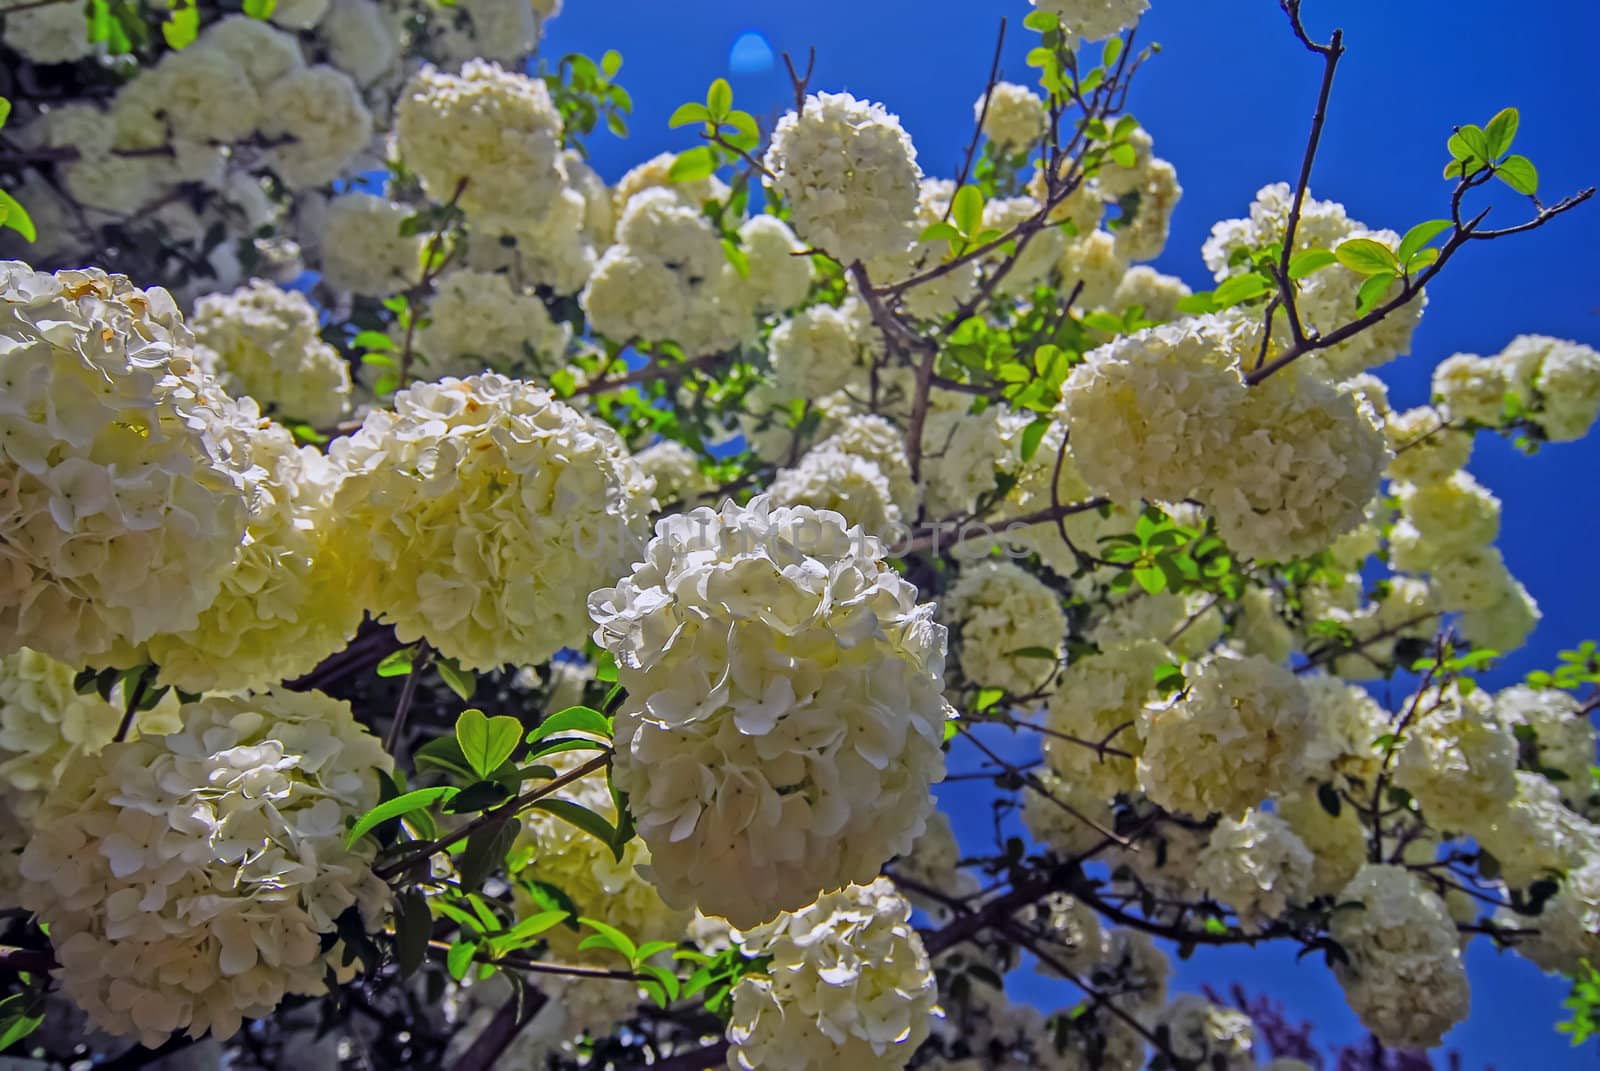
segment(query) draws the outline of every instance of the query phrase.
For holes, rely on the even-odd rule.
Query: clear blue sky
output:
[[[1345,203],[1356,219],[1397,230],[1446,213],[1443,142],[1455,122],[1482,122],[1506,104],[1523,112],[1518,148],[1537,164],[1547,201],[1600,180],[1600,82],[1592,43],[1600,39],[1600,6],[1577,0],[1402,2],[1398,0],[1307,0],[1307,22],[1320,38],[1340,20],[1350,50],[1340,71],[1313,192]],[[804,4],[574,0],[551,26],[544,53],[621,51],[637,110],[630,140],[595,139],[594,162],[608,179],[655,153],[693,144],[684,131],[668,131],[665,120],[677,103],[701,99],[711,78],[730,75],[729,48],[747,30],[761,33],[777,52],[818,48],[813,87],[878,99],[903,118],[928,174],[953,177],[970,131],[972,101],[981,91],[1001,15],[1010,16],[1004,75],[1028,83],[1026,0],[813,0]],[[1158,155],[1174,161],[1185,189],[1166,254],[1154,265],[1200,288],[1209,285],[1198,251],[1214,220],[1243,214],[1256,188],[1271,181],[1294,180],[1321,68],[1292,38],[1274,0],[1155,0],[1140,37],[1165,49],[1144,71],[1130,107],[1155,137]],[[1432,365],[1455,352],[1493,354],[1518,333],[1545,333],[1600,346],[1600,206],[1592,204],[1542,231],[1467,250],[1434,287],[1412,354],[1380,370],[1399,406],[1423,402]],[[1508,660],[1490,682],[1503,684],[1550,662],[1559,647],[1600,634],[1592,542],[1600,521],[1600,439],[1548,447],[1532,459],[1481,436],[1470,470],[1504,500],[1506,522],[1500,541],[1508,564],[1539,600],[1545,617],[1528,648]],[[1466,1054],[1465,1070],[1595,1067],[1595,1047],[1573,1051],[1553,1029],[1567,986],[1479,940],[1469,952],[1476,1014],[1447,1040]],[[1357,1030],[1334,980],[1315,958],[1232,950],[1199,954],[1178,968],[1181,987],[1241,980],[1286,1002],[1292,1018],[1316,1019],[1325,1038],[1350,1039]],[[737,104],[760,116],[774,116],[790,101],[781,65],[765,74],[731,75]],[[1514,196],[1495,193],[1496,222],[1521,221]],[[1039,983],[1026,989],[1047,1007],[1067,994]],[[971,844],[984,837],[985,810],[974,815]]]

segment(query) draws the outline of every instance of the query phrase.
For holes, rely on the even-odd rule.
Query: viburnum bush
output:
[[[1202,947],[1289,945],[1334,977],[1373,1039],[1362,1051],[1429,1050],[1469,1015],[1468,942],[1490,943],[1571,978],[1574,1041],[1600,1024],[1600,784],[1595,756],[1600,657],[1592,641],[1498,693],[1478,678],[1527,639],[1540,610],[1497,550],[1502,504],[1467,471],[1476,436],[1506,436],[1528,453],[1585,436],[1600,414],[1600,352],[1541,334],[1437,362],[1428,405],[1397,411],[1377,370],[1409,355],[1431,282],[1457,260],[1566,216],[1595,191],[1544,197],[1511,108],[1447,134],[1436,219],[1361,222],[1309,190],[1344,39],[1314,37],[1287,0],[1284,64],[1303,57],[1322,94],[1298,173],[1263,188],[1198,251],[1216,286],[1200,293],[1153,269],[1183,189],[1126,101],[1156,49],[1133,44],[1146,0],[1016,0],[1033,78],[977,86],[970,146],[955,175],[930,175],[889,103],[826,91],[792,63],[793,108],[764,124],[719,79],[670,118],[685,144],[607,184],[586,161],[593,137],[628,133],[620,55],[535,56],[559,0],[250,0],[232,5],[0,0],[0,423],[0,1048],[58,1067],[133,1066],[192,1045],[196,1066],[1049,1071],[1303,1068],[1320,1059],[1271,1008],[1170,991],[1171,959]],[[981,842],[934,805],[947,773],[986,789],[995,843]],[[1008,997],[1007,977],[1028,964],[1078,995],[1049,1010]]]

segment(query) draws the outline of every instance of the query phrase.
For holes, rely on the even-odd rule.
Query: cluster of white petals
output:
[[[1419,484],[1439,481],[1462,469],[1471,458],[1474,437],[1470,432],[1449,425],[1448,415],[1430,406],[1420,406],[1413,409],[1384,413],[1384,429],[1394,455],[1387,470],[1387,475],[1394,480]]]
[[[438,280],[428,306],[429,323],[416,337],[417,350],[425,357],[429,378],[469,375],[490,370],[513,372],[532,369],[547,371],[559,366],[571,334],[570,326],[553,321],[543,301],[533,294],[514,290],[509,276],[465,269],[450,272]]]
[[[331,288],[366,296],[385,297],[414,285],[422,274],[419,264],[425,239],[421,234],[404,235],[400,226],[412,214],[406,206],[368,193],[353,191],[331,199],[317,222],[323,280]]]
[[[1520,725],[1532,730],[1538,769],[1559,771],[1566,778],[1556,782],[1562,797],[1575,807],[1580,807],[1588,801],[1593,781],[1591,770],[1596,760],[1597,734],[1594,724],[1583,714],[1579,703],[1571,694],[1555,689],[1537,689],[1524,685],[1514,685],[1495,694],[1495,707],[1498,717],[1516,733]]]
[[[355,84],[346,73],[326,64],[303,68],[274,82],[262,96],[263,118],[261,130],[263,137],[276,143],[268,153],[274,171],[289,187],[297,189],[324,185],[333,182],[373,137],[373,118]]]
[[[1049,703],[1049,727],[1053,734],[1044,740],[1044,754],[1050,768],[1066,781],[1094,788],[1103,799],[1137,787],[1135,766],[1144,744],[1134,728],[1147,702],[1153,698],[1156,668],[1173,660],[1164,647],[1150,639],[1110,645],[1094,656],[1075,660],[1061,675]]]
[[[772,957],[764,973],[745,974],[734,987],[727,1062],[731,1071],[817,1071],[842,1067],[894,1071],[906,1065],[928,1033],[937,998],[934,975],[920,939],[910,924],[911,906],[886,878],[824,894],[815,903],[735,936],[746,954]]]
[[[1039,690],[1051,677],[1061,656],[1066,632],[1066,619],[1058,594],[1032,574],[1011,562],[987,561],[964,568],[946,597],[945,610],[950,622],[960,629],[959,657],[965,679],[984,688],[999,688],[1013,696],[1024,696]]]
[[[1428,571],[1469,554],[1492,543],[1499,533],[1501,508],[1500,500],[1465,471],[1458,471],[1441,480],[1423,484],[1402,484],[1395,488],[1402,515],[1390,535],[1391,558],[1396,567],[1410,571]]]
[[[1591,430],[1600,414],[1600,351],[1586,345],[1545,336],[1525,335],[1514,339],[1502,352],[1498,360],[1508,362],[1514,370],[1513,385],[1531,396],[1519,399],[1552,442],[1577,441]]]
[[[1157,1026],[1166,1028],[1168,1044],[1175,1057],[1211,1071],[1255,1071],[1257,1065],[1253,1055],[1255,1028],[1248,1014],[1237,1009],[1217,1004],[1198,994],[1181,994],[1167,1006],[1156,1021]]]
[[[955,191],[954,180],[923,178],[918,187],[915,222],[897,249],[875,255],[863,263],[874,286],[901,285],[918,280],[900,293],[898,299],[902,312],[916,319],[938,321],[975,295],[979,280],[979,263],[973,259],[958,265],[943,265],[951,248],[948,239],[920,240],[920,231],[929,225],[947,219]],[[926,277],[934,268],[944,272],[931,278]]]
[[[203,362],[230,394],[252,396],[263,408],[280,415],[324,427],[336,423],[347,407],[352,387],[349,367],[337,350],[320,338],[318,312],[301,292],[284,290],[259,278],[231,293],[206,295],[197,302],[190,322]]]
[[[62,987],[99,1028],[157,1047],[176,1029],[227,1039],[243,1020],[268,1014],[288,995],[324,993],[328,971],[342,968],[341,946],[324,949],[342,913],[358,907],[370,926],[387,901],[387,887],[371,873],[372,842],[346,847],[346,821],[377,804],[380,772],[392,767],[379,742],[355,722],[347,705],[312,692],[203,700],[181,709],[182,732],[106,745],[95,758],[76,762],[42,808],[22,862],[24,904],[49,926]]]
[[[810,257],[798,255],[805,249],[787,224],[775,216],[759,213],[739,227],[739,243],[746,259],[748,275],[744,282],[755,311],[759,313],[781,312],[801,305],[808,295],[816,271]]]
[[[239,459],[230,457],[216,402],[219,391],[200,372],[191,335],[166,291],[136,289],[126,278],[92,270],[41,274],[16,261],[0,263],[0,638],[0,653],[28,645],[78,666],[97,656],[120,656],[158,631],[190,628],[215,596],[244,531],[247,513]]]
[[[662,440],[634,454],[634,461],[646,476],[654,480],[656,500],[663,505],[678,502],[691,502],[699,495],[711,490],[711,482],[700,467],[699,457],[693,450],[674,440]]]
[[[1512,800],[1483,815],[1467,829],[1482,849],[1492,854],[1500,864],[1501,877],[1510,885],[1523,888],[1537,881],[1576,870],[1594,858],[1600,842],[1600,828],[1564,804],[1558,784],[1541,775],[1520,770],[1515,773],[1516,790]]]
[[[974,117],[982,121],[982,132],[1002,151],[1015,152],[1028,148],[1044,136],[1049,118],[1043,99],[1030,87],[999,80],[986,97],[981,97],[974,103]]]
[[[653,490],[614,431],[529,383],[490,374],[416,385],[395,395],[394,410],[372,410],[357,433],[334,442],[329,456],[345,475],[333,505],[347,540],[363,539],[366,553],[355,555],[353,580],[368,607],[394,623],[403,643],[423,639],[464,666],[479,669],[541,661],[562,647],[578,644],[587,628],[582,608],[588,593],[617,575],[642,543]]]
[[[76,61],[92,54],[96,46],[89,40],[84,13],[72,4],[29,5],[25,0],[7,0],[0,8],[4,18],[3,39],[5,45],[35,63],[52,64]],[[14,7],[25,8],[13,13],[6,10]]]
[[[1220,655],[1186,669],[1186,687],[1175,698],[1146,708],[1138,725],[1145,747],[1138,761],[1138,777],[1150,799],[1166,808],[1200,817],[1213,812],[1238,816],[1265,799],[1297,785],[1303,775],[1305,754],[1316,732],[1308,696],[1292,672],[1258,657],[1239,658]]]
[[[667,901],[752,926],[810,902],[820,892],[872,878],[885,861],[912,848],[932,805],[928,786],[943,777],[942,724],[950,713],[941,696],[946,637],[929,604],[917,604],[916,590],[885,563],[882,544],[833,513],[802,507],[775,507],[760,496],[743,508],[732,503],[663,518],[633,573],[590,596],[595,642],[615,654],[628,699],[617,715],[615,773],[652,855],[652,878]]]
[[[1239,820],[1222,818],[1195,862],[1194,885],[1198,891],[1235,911],[1241,928],[1249,932],[1259,931],[1280,917],[1288,906],[1308,901],[1313,878],[1314,856],[1285,820],[1273,813],[1252,810]]]
[[[845,265],[880,254],[900,252],[913,239],[920,177],[914,146],[897,118],[879,104],[862,101],[846,93],[808,95],[800,113],[790,112],[780,118],[765,156],[765,168],[774,176],[773,187],[791,209],[793,229],[809,246],[823,250]]]
[[[1516,794],[1517,741],[1495,712],[1492,696],[1478,688],[1466,693],[1454,682],[1412,695],[1402,704],[1406,725],[1393,769],[1394,783],[1412,793],[1435,829],[1454,831],[1471,829],[1503,810]]]
[[[1099,41],[1116,35],[1135,24],[1149,7],[1149,0],[1030,0],[1038,9],[1058,15],[1064,31],[1090,41]]]
[[[1376,743],[1390,728],[1390,714],[1364,688],[1348,684],[1338,677],[1322,673],[1309,673],[1299,678],[1310,699],[1316,730],[1308,755],[1308,768],[1324,780],[1337,784],[1357,782],[1372,786],[1382,766],[1382,757]]]
[[[1471,998],[1465,966],[1461,957],[1457,931],[1443,902],[1402,866],[1365,864],[1339,896],[1340,903],[1352,905],[1335,911],[1329,931],[1349,957],[1334,968],[1349,1003],[1362,1022],[1382,1043],[1406,1050],[1438,1046],[1444,1034],[1467,1016]]]
[[[768,357],[772,367],[774,391],[784,400],[802,398],[813,399],[845,387],[858,377],[863,379],[867,364],[883,344],[864,303],[850,298],[837,307],[824,304],[809,306],[775,326],[768,340]]]
[[[806,454],[795,467],[778,471],[767,490],[774,506],[803,506],[839,513],[846,522],[882,539],[893,540],[901,530],[902,518],[898,505],[894,502],[888,479],[874,462],[832,447],[819,446]]]
[[[656,187],[641,191],[628,201],[616,229],[616,241],[600,259],[580,298],[593,328],[615,339],[672,340],[693,357],[733,348],[753,330],[752,294],[724,251],[720,237],[698,207],[688,205],[672,190]]]
[[[893,870],[896,880],[907,879],[919,885],[936,890],[947,897],[964,898],[976,896],[981,889],[977,876],[959,868],[961,852],[949,819],[943,810],[930,811],[925,830],[917,839],[910,852],[894,859]],[[914,906],[928,912],[932,918],[943,920],[951,914],[948,904],[920,895],[916,889],[906,888],[902,884],[902,890]]]
[[[839,419],[832,434],[819,443],[817,449],[834,449],[863,459],[875,465],[888,481],[891,500],[906,520],[915,515],[920,496],[916,483],[912,480],[903,434],[887,420],[874,414],[858,414]]]
[[[1585,962],[1591,965],[1600,961],[1600,859],[1592,858],[1565,874],[1556,896],[1546,901],[1540,914],[1534,920],[1505,908],[1497,921],[1511,928],[1537,930],[1536,934],[1519,939],[1514,947],[1516,951],[1546,971],[1576,977]]]

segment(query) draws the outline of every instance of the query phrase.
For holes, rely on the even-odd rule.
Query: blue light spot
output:
[[[732,73],[738,75],[749,75],[765,73],[774,67],[774,53],[763,36],[755,32],[745,32],[738,37],[731,48],[729,58],[729,68]]]

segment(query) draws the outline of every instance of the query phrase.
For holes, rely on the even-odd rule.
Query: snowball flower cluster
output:
[[[986,97],[980,97],[974,104],[974,119],[981,120],[983,133],[1002,151],[1015,152],[1029,147],[1044,136],[1048,119],[1044,101],[1031,88],[1000,80]]]
[[[1600,828],[1563,804],[1560,787],[1540,774],[1520,770],[1515,773],[1516,792],[1508,804],[1483,815],[1466,829],[1474,839],[1500,863],[1501,876],[1511,885],[1524,888],[1538,880],[1578,869],[1592,859],[1600,842]]]
[[[315,693],[268,693],[251,697],[209,699],[181,709],[182,732],[105,746],[97,757],[77,763],[46,802],[22,861],[25,905],[48,924],[58,962],[54,977],[100,1029],[157,1047],[176,1029],[228,1039],[243,1020],[268,1014],[288,995],[324,993],[327,974],[343,962],[340,947],[324,948],[342,914],[358,906],[370,926],[387,900],[387,888],[371,873],[372,843],[345,846],[346,821],[377,804],[380,773],[393,765],[377,741],[355,722],[347,705]]]
[[[1060,659],[1066,632],[1066,617],[1055,591],[1030,573],[1011,562],[991,561],[978,563],[963,570],[947,596],[946,609],[950,621],[959,625],[961,666],[967,680],[982,687],[1000,688],[1012,696],[1029,695],[1047,683]]]
[[[1308,697],[1292,672],[1258,657],[1238,658],[1220,655],[1186,670],[1187,686],[1179,697],[1145,709],[1139,728],[1145,747],[1138,761],[1138,778],[1151,799],[1165,808],[1199,817],[1214,812],[1238,816],[1267,797],[1277,795],[1297,784],[1303,774],[1305,753],[1315,733]]]
[[[1448,415],[1430,406],[1421,406],[1407,410],[1390,412],[1384,415],[1385,432],[1394,454],[1386,473],[1393,480],[1420,484],[1442,480],[1464,467],[1470,461],[1474,438],[1472,433],[1449,425]]]
[[[427,308],[431,322],[416,337],[417,348],[425,358],[430,378],[470,374],[491,369],[506,372],[528,369],[552,370],[559,365],[571,335],[570,326],[554,322],[542,301],[535,294],[514,291],[509,276],[470,270],[456,270],[439,279]]]
[[[4,18],[3,40],[5,45],[34,63],[52,64],[76,61],[92,54],[95,48],[87,32],[84,13],[72,4],[27,5],[25,0],[9,0],[0,7],[0,13]],[[20,6],[26,9],[11,14],[5,9]]]
[[[629,200],[616,229],[616,242],[601,257],[579,299],[594,329],[616,339],[674,340],[692,357],[735,347],[753,328],[752,296],[725,253],[719,235],[698,207],[690,207],[672,190],[651,187]]]
[[[797,255],[805,250],[787,224],[775,216],[760,214],[746,221],[739,227],[739,244],[745,256],[749,274],[744,282],[755,311],[759,313],[780,312],[801,305],[809,293],[815,270],[810,257]]]
[[[634,454],[634,460],[643,473],[654,480],[656,500],[659,504],[666,505],[676,502],[686,502],[711,489],[711,482],[700,468],[699,457],[693,450],[674,440],[664,439]]]
[[[1414,796],[1435,829],[1455,831],[1470,829],[1501,811],[1516,794],[1517,741],[1494,712],[1492,696],[1478,688],[1464,693],[1456,681],[1410,696],[1400,708],[1411,715],[1393,768],[1394,782]]]
[[[932,805],[928,786],[943,777],[942,726],[950,712],[941,696],[946,637],[929,604],[917,605],[916,590],[884,562],[882,544],[834,513],[803,507],[778,507],[759,496],[743,507],[730,503],[661,519],[640,563],[613,588],[598,589],[589,599],[596,643],[615,654],[628,699],[617,715],[615,778],[652,853],[652,879],[673,906],[694,906],[747,927],[807,904],[820,892],[871,879],[886,860],[911,848]]]
[[[395,395],[394,411],[373,410],[357,434],[335,441],[330,456],[346,475],[333,504],[346,538],[363,540],[367,550],[351,565],[367,606],[393,622],[403,643],[422,638],[466,667],[480,669],[542,661],[564,646],[577,645],[586,630],[581,608],[588,593],[617,575],[640,546],[652,489],[613,430],[527,383],[489,374],[416,385]]]
[[[260,418],[253,401],[246,398],[226,406],[229,436],[249,451],[254,463],[245,476],[251,517],[231,568],[225,572],[220,590],[192,629],[159,633],[146,642],[147,658],[160,667],[160,681],[190,692],[270,686],[302,676],[347,644],[361,622],[364,609],[348,581],[351,558],[366,555],[366,548],[342,546],[331,509],[340,474],[316,448],[298,447],[285,427]]]
[[[1334,970],[1349,1003],[1362,1022],[1382,1043],[1406,1050],[1437,1046],[1445,1033],[1467,1017],[1471,997],[1465,967],[1460,954],[1457,931],[1443,902],[1401,866],[1366,864],[1339,895],[1338,902],[1358,905],[1334,911],[1329,934],[1345,949],[1350,961],[1336,964]]]
[[[772,957],[765,973],[744,975],[733,989],[732,1017],[727,1029],[730,1071],[822,1071],[835,1067],[896,1069],[904,1067],[927,1036],[937,997],[934,975],[920,939],[910,924],[911,906],[884,877],[824,895],[811,905],[735,936],[746,954]]]
[[[1556,442],[1576,441],[1586,435],[1600,416],[1600,352],[1589,346],[1544,336],[1526,335],[1517,338],[1504,349],[1499,359],[1510,363],[1515,370],[1515,382],[1530,385],[1532,397],[1519,399],[1533,410],[1532,419],[1540,424],[1549,440]]]
[[[1044,753],[1049,766],[1067,781],[1091,787],[1105,799],[1136,787],[1135,765],[1143,744],[1135,727],[1147,702],[1153,698],[1156,668],[1172,660],[1165,648],[1150,639],[1108,646],[1095,656],[1075,660],[1062,674],[1049,701],[1049,727],[1055,735],[1045,738]]]
[[[1537,689],[1524,685],[1515,685],[1499,692],[1494,696],[1495,709],[1499,718],[1516,732],[1519,725],[1532,730],[1539,769],[1559,771],[1567,777],[1556,783],[1562,797],[1575,807],[1587,802],[1592,782],[1590,769],[1595,763],[1597,736],[1594,724],[1580,713],[1580,704],[1571,694],[1555,689]]]
[[[217,391],[200,373],[191,336],[165,290],[138,290],[125,279],[95,270],[37,273],[17,261],[0,263],[0,629],[0,653],[28,645],[76,666],[122,653],[159,631],[189,628],[215,596],[244,531],[247,513],[239,460],[228,456],[214,402]]]
[[[763,163],[774,176],[773,186],[792,210],[793,227],[802,240],[846,265],[877,254],[898,253],[912,240],[921,175],[912,143],[899,121],[881,105],[859,100],[847,93],[808,95],[800,112],[789,112],[778,121]]]
[[[1149,0],[1030,0],[1038,9],[1058,15],[1063,31],[1090,41],[1100,41],[1119,34],[1124,30],[1134,25],[1149,7]]]
[[[412,214],[406,206],[364,192],[349,192],[331,199],[317,223],[323,280],[331,288],[372,297],[386,297],[416,283],[422,273],[419,264],[425,238],[421,234],[402,235],[401,224]]]
[[[1506,393],[1512,389],[1510,374],[1514,370],[1505,362],[1470,354],[1456,354],[1436,365],[1432,377],[1432,398],[1445,408],[1455,422],[1472,421],[1492,427],[1500,425],[1504,414]]]
[[[864,378],[865,366],[883,343],[864,304],[853,297],[837,307],[821,304],[810,306],[778,324],[768,339],[768,351],[776,394],[785,400],[800,398],[813,399],[845,387],[858,378]]]
[[[458,76],[426,65],[412,77],[395,108],[395,145],[401,159],[416,172],[430,197],[442,203],[454,199],[470,217],[514,221],[523,227],[547,214],[566,182],[562,156],[562,121],[544,81],[506,70],[492,61],[468,60]]]
[[[808,452],[795,467],[779,471],[766,491],[775,506],[803,506],[839,513],[850,526],[858,526],[867,533],[885,540],[892,540],[903,531],[901,513],[894,501],[888,479],[874,462],[832,447],[819,447]]]
[[[1536,928],[1537,934],[1520,938],[1514,946],[1516,951],[1546,971],[1575,977],[1586,960],[1591,965],[1600,961],[1600,859],[1592,858],[1567,873],[1557,894],[1546,902],[1538,918],[1531,920],[1509,909],[1503,909],[1497,921],[1508,927],[1520,929]]]
[[[1166,1027],[1171,1050],[1177,1057],[1213,1071],[1253,1071],[1257,1066],[1253,1054],[1255,1030],[1249,1015],[1237,1009],[1215,1004],[1198,994],[1184,994],[1177,997],[1160,1015],[1158,1025]]]
[[[228,391],[237,395],[248,395],[269,410],[319,427],[335,424],[348,405],[351,388],[349,367],[336,349],[320,339],[318,313],[302,293],[285,290],[261,280],[254,280],[229,294],[212,294],[198,300],[190,324],[197,342],[204,347],[200,357]]]
[[[1420,485],[1404,484],[1394,489],[1400,504],[1401,518],[1390,535],[1391,557],[1396,567],[1412,571],[1427,571],[1484,547],[1493,542],[1500,531],[1501,501],[1465,471],[1453,473],[1444,479]]]
[[[273,170],[292,190],[320,186],[334,181],[360,152],[366,148],[373,135],[373,120],[356,85],[346,73],[326,64],[301,69],[272,83],[262,97],[263,120],[261,128],[262,137],[279,143],[268,151]]]
[[[1315,862],[1312,853],[1285,820],[1269,812],[1252,810],[1241,819],[1222,818],[1199,855],[1194,874],[1194,886],[1198,891],[1235,911],[1241,928],[1249,932],[1258,932],[1281,916],[1288,906],[1309,900]]]

